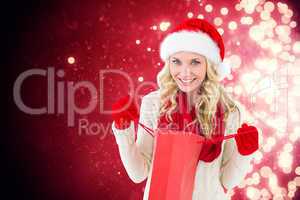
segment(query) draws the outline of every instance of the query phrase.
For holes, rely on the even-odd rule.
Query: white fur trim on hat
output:
[[[217,67],[217,72],[219,76],[219,80],[221,81],[222,80],[226,77],[228,77],[231,73],[231,66],[226,62],[221,62]]]
[[[198,53],[204,56],[209,59],[217,65],[222,61],[220,54],[220,51],[218,45],[213,41],[209,35],[201,31],[196,32],[194,31],[190,31],[182,30],[184,31],[174,32],[166,36],[166,37],[162,42],[160,45],[160,56],[165,62],[168,58],[168,57],[174,53],[181,51],[188,51]]]

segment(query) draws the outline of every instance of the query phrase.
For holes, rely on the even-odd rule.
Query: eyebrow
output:
[[[197,57],[190,60],[196,60],[201,58]],[[179,58],[173,57],[171,58],[181,60]]]

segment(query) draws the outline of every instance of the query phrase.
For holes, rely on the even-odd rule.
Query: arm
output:
[[[236,140],[232,138],[226,141],[224,145],[224,149],[221,166],[220,181],[226,193],[227,189],[231,189],[240,184],[247,174],[251,167],[251,160],[255,157],[255,152],[249,155],[241,155],[237,148]],[[238,128],[241,126],[242,118],[243,115],[238,110],[228,115],[228,120],[226,126],[226,134],[236,133]]]
[[[132,120],[129,127],[125,129],[117,129],[115,126],[115,122],[112,123],[112,128],[118,147],[121,159],[127,173],[131,180],[136,183],[139,183],[145,180],[148,176],[152,158],[153,137],[148,133],[140,126],[138,126],[137,135],[137,140],[135,143],[135,136],[134,123]],[[151,118],[151,114],[153,111],[150,105],[152,105],[147,97],[148,96],[144,96],[141,103],[140,111],[140,115],[139,122],[153,129],[153,124]]]

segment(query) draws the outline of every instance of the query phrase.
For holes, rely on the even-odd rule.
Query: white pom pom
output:
[[[217,71],[219,75],[219,79],[220,81],[224,79],[224,78],[229,76],[231,73],[231,67],[228,63],[224,62],[223,62],[219,63],[219,64],[217,68]]]

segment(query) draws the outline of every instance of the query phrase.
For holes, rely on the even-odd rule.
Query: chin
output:
[[[196,90],[197,88],[198,87],[194,88],[188,87],[183,87],[179,86],[179,89],[183,92],[190,93]]]

